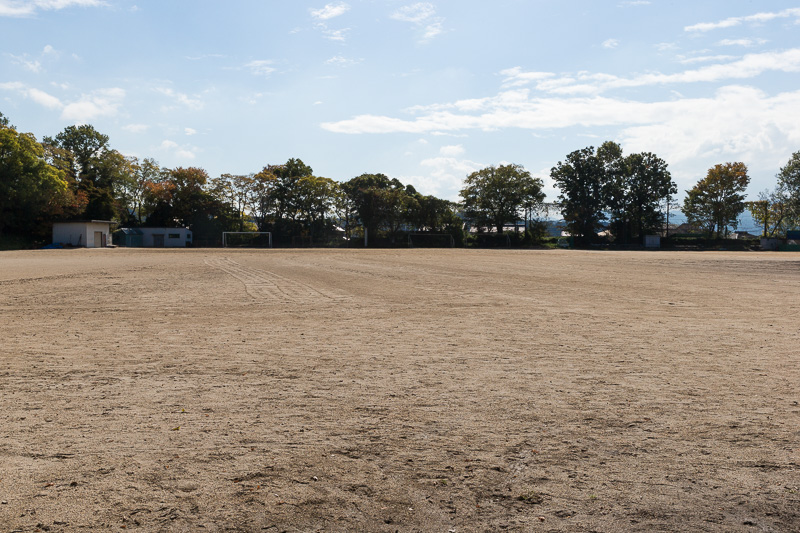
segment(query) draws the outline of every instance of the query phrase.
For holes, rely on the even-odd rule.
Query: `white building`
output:
[[[192,242],[192,232],[187,228],[149,228],[144,227],[136,229],[142,232],[142,247],[184,247],[191,246]]]
[[[110,227],[111,221],[95,220],[85,221],[59,222],[53,224],[53,243],[70,246],[93,248],[104,247],[111,244],[110,233]]]

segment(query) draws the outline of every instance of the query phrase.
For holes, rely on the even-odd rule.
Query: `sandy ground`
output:
[[[0,252],[0,531],[589,531],[800,531],[800,254],[448,250],[107,250]]]

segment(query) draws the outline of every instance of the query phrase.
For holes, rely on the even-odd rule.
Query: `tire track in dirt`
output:
[[[257,269],[245,266],[229,258],[214,258],[205,260],[206,265],[219,269],[237,279],[243,283],[248,294],[257,301],[279,301],[297,303],[309,303],[322,301],[337,301],[348,300],[347,296],[324,290],[318,289],[310,285],[277,274],[266,270]]]

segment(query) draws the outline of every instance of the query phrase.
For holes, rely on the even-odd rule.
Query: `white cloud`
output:
[[[197,148],[185,145],[180,145],[172,140],[166,139],[160,144],[159,149],[165,152],[169,152],[171,156],[180,161],[191,160],[195,159]]]
[[[191,109],[198,110],[204,107],[203,101],[197,96],[190,96],[184,93],[177,92],[170,88],[160,87],[162,88],[156,88],[156,91],[173,99],[180,104],[185,106]]]
[[[737,59],[736,56],[724,55],[706,55],[704,56],[687,57],[681,56],[678,57],[678,61],[682,64],[692,64],[699,63],[718,62],[731,61]]]
[[[440,155],[447,157],[456,157],[464,154],[465,150],[462,145],[449,145],[447,146],[442,146],[440,149]]]
[[[130,125],[123,126],[122,129],[129,132],[134,133],[144,133],[149,129],[149,125],[139,124],[128,124]]]
[[[422,41],[426,42],[443,33],[443,25],[441,21],[435,21],[425,26]]]
[[[435,14],[435,8],[432,4],[420,2],[402,7],[396,11],[391,16],[392,19],[419,24],[432,18]]]
[[[602,45],[605,48],[610,49],[617,48],[620,44],[619,40],[611,38],[603,42]]]
[[[36,73],[42,72],[43,68],[42,61],[51,60],[55,60],[61,55],[59,51],[54,48],[50,45],[46,45],[43,49],[38,58],[31,58],[28,53],[18,56],[9,53],[5,55],[11,59],[16,64],[20,65],[27,70]]]
[[[638,6],[651,5],[651,2],[648,0],[632,0],[628,1],[620,2],[619,7],[634,7]]]
[[[59,109],[63,107],[62,102],[58,98],[36,88],[27,89],[27,93],[28,98],[41,105],[50,109]]]
[[[350,9],[349,5],[343,2],[332,4],[328,4],[322,8],[318,9],[311,9],[310,12],[315,19],[322,20],[326,20],[337,17],[344,14]]]
[[[655,45],[656,49],[660,52],[675,51],[678,47],[679,46],[675,43],[669,42],[663,42]]]
[[[116,115],[126,94],[124,90],[120,88],[110,88],[97,90],[88,95],[83,95],[78,101],[70,103],[64,106],[61,117],[64,119],[73,121],[77,123],[85,123],[102,116],[112,116]]]
[[[186,127],[184,130],[185,135],[190,136],[197,134],[197,132],[196,130],[192,128]]]
[[[363,60],[359,59],[352,59],[346,58],[342,56],[335,56],[325,61],[325,64],[330,65],[336,66],[345,67],[353,66],[358,64]]]
[[[402,182],[413,183],[419,192],[445,198],[454,201],[458,201],[458,192],[462,188],[464,178],[470,174],[486,166],[480,163],[455,157],[442,156],[421,160],[420,165],[425,171],[424,175],[400,178]]]
[[[26,56],[16,56],[8,53],[8,55],[14,63],[20,65],[27,70],[38,74],[41,70],[42,65],[38,60],[30,59]]]
[[[243,65],[250,70],[252,74],[256,75],[267,76],[276,71],[276,68],[273,67],[273,61],[267,60],[255,60]]]
[[[506,69],[500,72],[501,75],[506,76],[506,78],[503,83],[503,87],[511,87],[528,85],[530,83],[552,78],[556,76],[554,73],[546,72],[525,72],[519,67],[515,67],[510,69]]]
[[[731,17],[717,22],[707,23],[700,23],[685,27],[684,30],[688,32],[705,32],[717,29],[729,28],[750,22],[757,23],[762,23],[781,18],[796,18],[800,19],[800,8],[792,8],[777,12],[764,12],[742,17]]]
[[[429,134],[433,132],[465,132],[471,130],[523,129],[539,133],[570,128],[593,134],[593,127],[618,132],[613,136],[624,145],[627,151],[655,151],[672,165],[694,164],[698,161],[740,160],[751,161],[776,160],[795,150],[800,143],[800,124],[795,120],[800,114],[800,90],[770,96],[756,88],[732,85],[719,88],[709,97],[645,101],[603,97],[532,97],[526,89],[502,92],[496,96],[482,99],[479,106],[472,101],[463,109],[458,102],[429,107],[418,116],[408,119],[383,116],[363,115],[339,122],[321,125],[327,130],[342,133],[398,133]],[[439,157],[424,162],[436,170],[430,175],[453,185],[455,178],[463,178],[464,172],[449,172],[444,169],[455,167],[459,150],[445,147]]]
[[[0,0],[0,16],[17,17],[23,17],[35,15],[37,11],[44,10],[58,10],[70,7],[98,7],[107,5],[105,1],[99,0]]]
[[[628,78],[602,73],[578,73],[572,76],[557,78],[545,76],[541,73],[526,73],[518,68],[504,70],[500,73],[507,76],[504,82],[504,87],[518,87],[533,84],[538,91],[560,94],[599,94],[606,91],[618,89],[673,84],[749,79],[770,71],[793,73],[800,72],[800,47],[779,52],[766,52],[746,55],[736,61],[714,64],[691,70],[670,74],[663,74],[656,72],[641,74]]]
[[[342,42],[346,40],[346,35],[350,30],[350,28],[346,28],[334,30],[323,28],[322,32],[325,37],[330,40]]]
[[[66,102],[59,98],[37,88],[30,88],[21,83],[13,82],[11,83],[0,84],[0,89],[14,90],[20,92],[23,96],[48,109],[62,109],[61,118],[78,123],[84,123],[101,116],[115,116],[126,95],[124,89],[116,88],[101,89],[82,95],[77,101]]]
[[[723,46],[734,46],[753,47],[753,46],[766,44],[768,41],[764,39],[723,39],[716,44]]]
[[[435,8],[432,4],[424,2],[419,2],[414,4],[403,6],[390,15],[392,19],[411,23],[418,27],[422,30],[422,35],[420,41],[424,43],[443,33],[443,18],[437,17]]]
[[[655,150],[671,164],[677,164],[697,158],[732,159],[755,161],[793,152],[800,143],[800,128],[793,119],[800,111],[800,91],[784,93],[771,97],[759,90],[751,87],[731,86],[719,89],[712,97],[691,99],[659,104],[661,108],[649,124],[631,125],[622,131],[621,140],[628,151]]]

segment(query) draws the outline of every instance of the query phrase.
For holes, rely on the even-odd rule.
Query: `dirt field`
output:
[[[800,254],[418,250],[256,251],[107,249],[0,253],[0,531],[607,531],[800,531]]]

